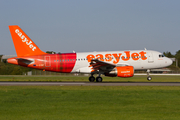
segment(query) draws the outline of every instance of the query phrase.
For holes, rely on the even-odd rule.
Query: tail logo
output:
[[[28,45],[31,50],[34,51],[36,50],[36,48],[32,43],[32,41],[27,39],[19,30],[20,29],[16,29],[15,32],[16,34],[17,32],[17,35],[21,38],[22,42],[26,43],[26,45]]]

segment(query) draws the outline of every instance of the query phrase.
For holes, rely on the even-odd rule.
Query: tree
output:
[[[0,55],[0,62],[1,60],[1,59],[3,55]]]
[[[180,50],[178,50],[175,55],[175,57],[178,61],[178,67],[180,67]]]
[[[52,51],[46,51],[46,53],[51,54],[56,54],[56,52]]]
[[[163,54],[167,57],[172,58],[176,57],[170,53],[172,52],[170,52],[166,51],[168,52],[163,52]]]

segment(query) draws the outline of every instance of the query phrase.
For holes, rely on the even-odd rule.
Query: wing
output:
[[[91,59],[90,66],[88,67],[92,67],[92,71],[90,72],[95,72],[100,70],[101,71],[105,72],[109,72],[115,67],[117,66],[114,64],[109,63],[107,62],[101,61],[97,59],[93,59],[92,61]]]
[[[92,71],[90,72],[94,72],[101,71],[105,73],[109,73],[111,71],[116,67],[125,66],[130,66],[130,65],[126,63],[118,64],[114,64],[102,61],[101,61],[97,59],[93,59],[92,61],[91,59],[90,66],[88,67],[92,67]]]

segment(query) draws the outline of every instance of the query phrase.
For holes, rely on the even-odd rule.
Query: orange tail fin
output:
[[[23,31],[20,27],[16,25],[11,25],[13,26],[9,26],[10,32],[12,37],[16,52],[18,57],[27,56],[41,55],[46,54],[45,52],[41,51],[38,47]]]

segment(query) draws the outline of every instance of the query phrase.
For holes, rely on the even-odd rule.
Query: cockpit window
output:
[[[160,53],[159,58],[165,57],[163,54],[161,54]]]

